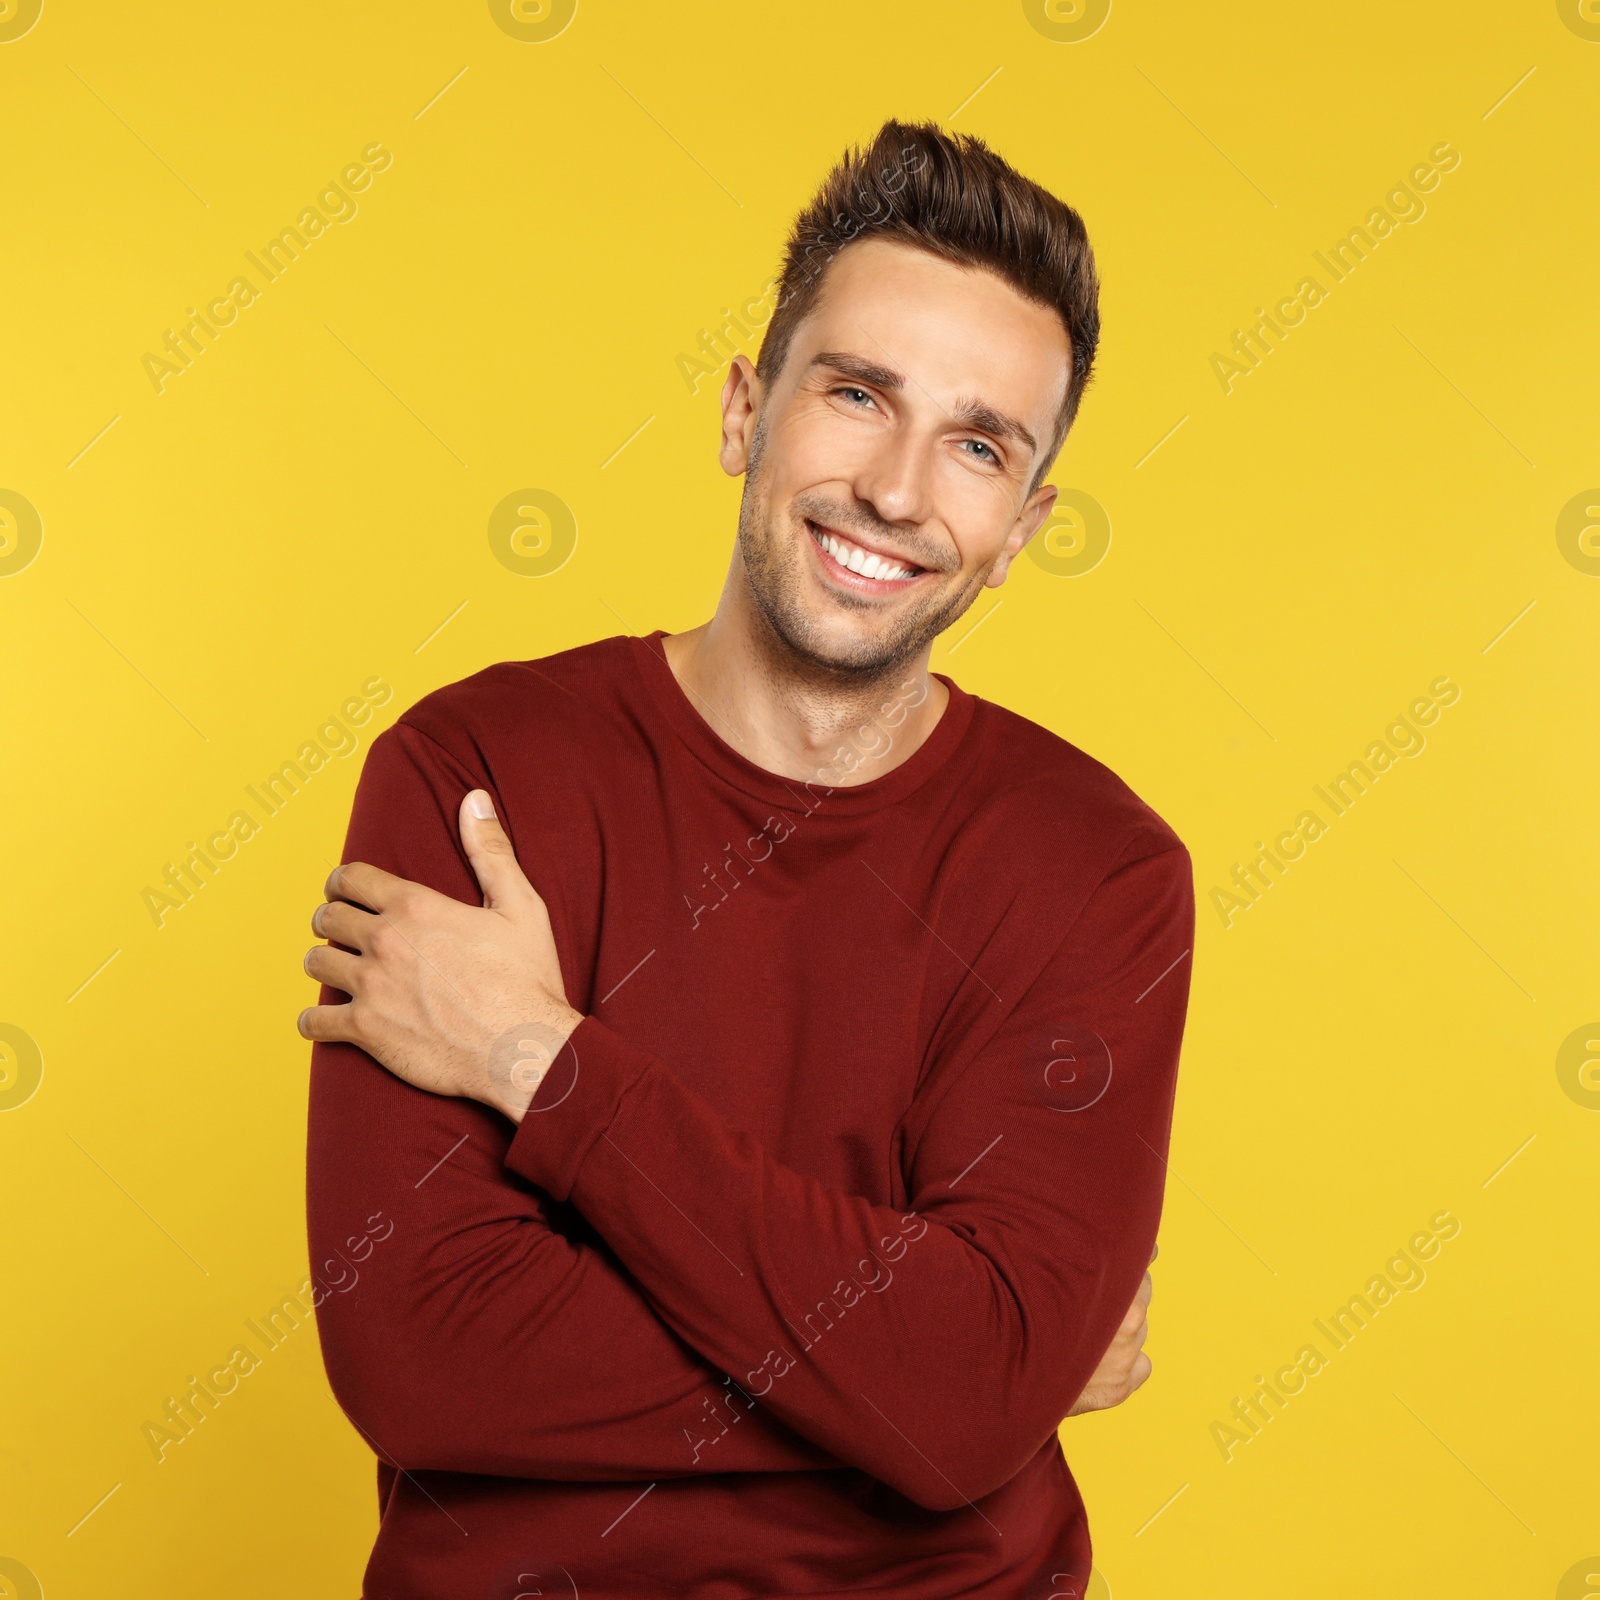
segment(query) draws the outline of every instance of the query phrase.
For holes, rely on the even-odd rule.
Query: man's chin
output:
[[[781,608],[765,609],[774,632],[792,654],[814,668],[837,677],[870,681],[894,672],[916,658],[931,641],[933,634],[902,621],[898,626],[887,625],[883,618],[816,617]]]
[[[749,590],[775,644],[801,668],[838,679],[865,684],[897,672],[916,659],[966,610],[977,592],[936,597],[906,595],[901,602],[887,606],[866,601],[852,607],[845,597],[818,594],[799,567],[792,549],[780,555],[774,542],[751,539],[753,507],[742,508],[740,542]],[[930,573],[921,582],[936,581]]]

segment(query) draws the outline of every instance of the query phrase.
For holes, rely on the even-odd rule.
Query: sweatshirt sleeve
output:
[[[1048,1442],[1100,1361],[1140,1283],[1156,1239],[1193,943],[1194,912],[1191,859],[1169,832],[1144,829],[1125,845],[1028,991],[971,1055],[933,1063],[902,1126],[905,1209],[880,1207],[780,1164],[680,1081],[666,1064],[587,1016],[547,1075],[509,1148],[508,1163],[551,1195],[574,1202],[678,1334],[796,1431],[930,1510],[971,1505],[1008,1481]]]
[[[616,1258],[572,1210],[535,1191],[504,1164],[512,1124],[476,1103],[426,1094],[395,1078],[354,1045],[318,1042],[312,1050],[307,1161],[308,1224],[313,1298],[327,1375],[341,1407],[379,1455],[402,1467],[571,1480],[626,1480],[707,1473],[804,1470],[841,1465],[760,1407],[666,1325]],[[425,736],[402,724],[381,735],[370,749],[358,788],[343,860],[361,859],[473,904],[482,898],[458,841],[456,814],[462,795],[485,777],[469,773]],[[344,994],[324,987],[321,1003],[338,1003]]]

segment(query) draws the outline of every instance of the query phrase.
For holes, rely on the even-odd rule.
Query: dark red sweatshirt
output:
[[[1053,733],[958,688],[925,743],[893,770],[853,787],[837,780],[897,737],[911,702],[894,691],[813,784],[770,774],[725,744],[671,675],[657,632],[496,667],[426,697],[371,746],[344,852],[467,901],[482,899],[458,840],[457,807],[469,787],[491,791],[528,877],[548,903],[569,1002],[585,1015],[518,1128],[479,1104],[416,1091],[346,1044],[313,1047],[308,1158],[309,1227],[322,1349],[335,1396],[377,1453],[381,1525],[365,1579],[368,1600],[757,1596],[1036,1597],[1082,1593],[1092,1559],[1084,1509],[1056,1435],[1140,1285],[1157,1232],[1193,937],[1192,865],[1177,836],[1109,770]]]

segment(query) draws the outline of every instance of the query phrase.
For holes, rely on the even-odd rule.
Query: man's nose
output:
[[[928,519],[932,504],[932,478],[935,462],[936,439],[909,428],[897,428],[884,435],[861,463],[852,481],[857,497],[872,507],[887,524],[919,524]]]

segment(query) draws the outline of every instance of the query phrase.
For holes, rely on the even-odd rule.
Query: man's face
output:
[[[1053,486],[1027,492],[1051,440],[1070,374],[1070,343],[1058,313],[1026,300],[989,272],[964,269],[905,245],[870,239],[849,247],[830,263],[819,301],[796,329],[782,370],[766,392],[742,357],[724,387],[724,468],[747,473],[739,530],[740,550],[755,600],[781,639],[800,656],[853,675],[878,676],[916,657],[969,607],[982,586],[1002,583],[1010,561],[1047,515],[1056,496]]]

